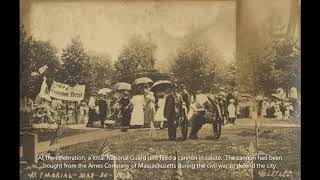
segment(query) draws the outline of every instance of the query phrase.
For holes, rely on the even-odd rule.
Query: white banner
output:
[[[50,92],[50,96],[57,99],[72,101],[80,101],[84,99],[85,87],[85,85],[77,85],[73,87],[69,86],[69,85],[53,81]]]

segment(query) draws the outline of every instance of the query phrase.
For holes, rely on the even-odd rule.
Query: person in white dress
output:
[[[144,95],[135,95],[134,97],[133,95],[131,102],[132,100],[133,108],[133,109],[130,122],[130,126],[140,126],[138,127],[144,126],[144,112],[143,108],[144,102]]]
[[[158,101],[158,108],[156,112],[154,120],[160,122],[160,129],[164,128],[163,127],[164,121],[166,121],[166,119],[163,114],[164,114],[165,97],[166,96],[162,93],[160,93]]]
[[[145,89],[144,96],[145,103],[144,105],[145,109],[144,113],[144,117],[145,123],[144,121],[145,126],[150,127],[149,136],[151,140],[154,136],[157,137],[158,135],[155,130],[154,124],[155,110],[155,100],[154,93],[148,89]]]
[[[290,114],[289,108],[290,104],[291,103],[285,102],[284,104],[285,110],[284,117],[283,115],[283,120],[289,120]]]
[[[282,102],[278,101],[277,101],[275,105],[275,111],[274,115],[277,120],[281,120],[283,117],[282,113],[280,109],[280,103]]]
[[[232,122],[234,126],[235,125],[236,115],[236,106],[234,104],[235,100],[234,102],[234,99],[230,99],[230,104],[229,104],[227,109],[228,111],[228,115],[229,121],[231,124]]]

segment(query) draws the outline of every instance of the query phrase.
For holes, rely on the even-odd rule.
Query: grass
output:
[[[199,131],[199,140],[190,140],[174,142],[172,141],[167,141],[167,130],[157,130],[158,137],[151,141],[148,135],[149,131],[140,131],[132,133],[125,133],[112,137],[108,140],[112,154],[117,155],[173,155],[177,149],[179,156],[190,155],[211,155],[224,156],[226,154],[237,156],[248,154],[248,149],[250,142],[255,140],[253,129],[245,128],[231,127],[222,129],[222,137],[218,140],[212,140],[212,130],[210,126],[205,126]],[[283,161],[278,161],[277,164],[279,167],[288,169],[294,172],[294,179],[300,179],[300,128],[264,128],[259,139],[259,150],[269,154],[283,157]],[[233,179],[239,180],[246,179],[250,179],[250,174],[247,170],[241,169],[189,169],[182,169],[183,177],[190,180],[207,179]],[[175,171],[171,169],[132,169],[128,170],[122,169],[118,169],[118,173],[130,173],[133,179],[170,179]],[[104,140],[100,139],[92,142],[79,144],[62,148],[61,153],[65,155],[80,155],[97,154],[102,146]],[[196,159],[195,161],[181,161],[182,164],[193,163],[205,163]],[[117,164],[128,164],[140,161],[132,161],[117,161]],[[143,163],[165,163],[164,161],[147,161]],[[166,163],[175,163],[172,161],[167,161]],[[224,160],[220,163],[229,163]],[[178,134],[180,135],[180,130]]]

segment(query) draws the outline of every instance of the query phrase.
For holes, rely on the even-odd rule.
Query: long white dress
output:
[[[143,109],[144,99],[144,95],[136,95],[132,97],[133,110],[131,116],[130,125],[144,125],[144,113]]]
[[[166,120],[164,116],[164,112],[165,98],[160,98],[158,101],[158,105],[159,107],[155,115],[155,121],[161,121],[159,122],[163,121],[167,121]]]

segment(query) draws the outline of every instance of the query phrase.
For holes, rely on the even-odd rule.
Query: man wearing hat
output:
[[[220,138],[221,134],[222,115],[221,114],[220,108],[218,103],[218,99],[216,95],[207,95],[208,99],[209,100],[211,104],[211,108],[210,108],[212,115],[212,119],[213,133],[213,137],[216,139]]]
[[[101,123],[101,128],[104,128],[104,123],[107,116],[107,100],[105,95],[103,95],[99,98],[98,103],[99,110],[99,114],[98,116]]]
[[[178,126],[179,121],[179,117],[180,119],[182,115],[182,106],[183,100],[180,94],[177,93],[177,86],[176,84],[172,84],[171,88],[169,89],[169,93],[167,97],[166,97],[164,109],[164,116],[167,120],[168,126],[168,136],[169,140],[176,140],[176,130]]]

